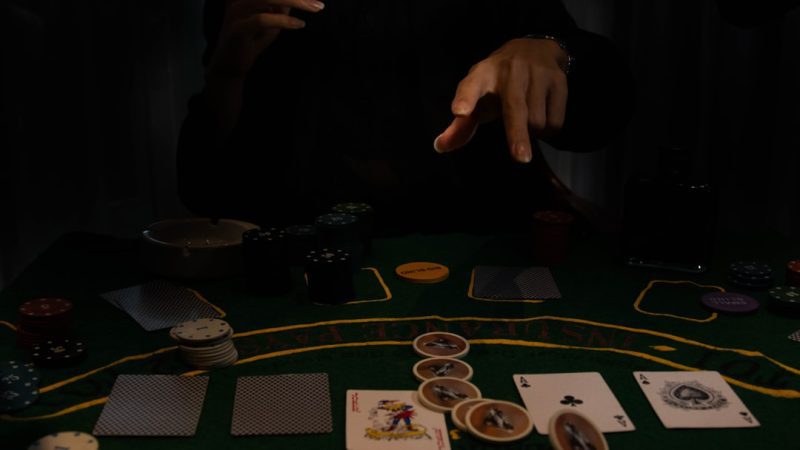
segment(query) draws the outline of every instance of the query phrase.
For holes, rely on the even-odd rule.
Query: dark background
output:
[[[187,215],[177,198],[174,167],[177,136],[189,96],[202,87],[201,57],[204,45],[201,32],[202,0],[13,0],[0,2],[0,32],[2,36],[0,168],[0,286],[7,283],[51,241],[69,230],[84,230],[131,237],[153,220]],[[628,57],[637,81],[637,110],[626,132],[608,148],[591,154],[574,154],[545,150],[549,162],[562,179],[578,193],[618,215],[621,210],[624,180],[633,172],[654,170],[659,144],[680,145],[693,150],[695,171],[708,177],[720,190],[719,229],[736,233],[774,231],[800,238],[800,15],[800,11],[762,18],[756,10],[741,17],[759,22],[742,27],[726,21],[713,0],[644,2],[609,0],[565,0],[580,27],[611,37]]]

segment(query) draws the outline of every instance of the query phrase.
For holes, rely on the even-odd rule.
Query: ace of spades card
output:
[[[589,417],[602,433],[632,431],[636,428],[600,374],[596,372],[584,373],[524,374],[513,375],[518,391],[533,419],[537,431],[541,434],[548,434],[548,422],[555,412],[565,409],[574,409]]]
[[[634,377],[661,421],[666,428],[742,428],[757,427],[761,425],[718,372],[710,371],[679,371],[675,372],[634,372]]]

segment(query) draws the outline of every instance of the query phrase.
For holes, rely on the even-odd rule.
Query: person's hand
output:
[[[434,148],[441,153],[456,150],[470,141],[480,124],[502,117],[504,124],[509,149],[513,158],[520,162],[529,162],[532,157],[530,129],[538,136],[546,137],[559,131],[564,123],[568,91],[565,71],[568,55],[556,42],[546,39],[531,39],[525,38],[511,41],[471,68],[468,75],[459,83],[451,108],[455,117],[451,125],[434,140]]]
[[[228,0],[225,6],[225,12],[218,42],[208,68],[208,73],[243,77],[251,68],[258,56],[276,40],[282,29],[292,30],[304,28],[305,24],[302,20],[288,15],[293,8],[315,13],[325,8],[322,2],[315,0]]]

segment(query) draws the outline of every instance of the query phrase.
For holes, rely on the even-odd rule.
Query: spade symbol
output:
[[[711,396],[706,392],[691,386],[682,385],[673,391],[673,395],[680,400],[689,401],[695,404],[710,400]]]

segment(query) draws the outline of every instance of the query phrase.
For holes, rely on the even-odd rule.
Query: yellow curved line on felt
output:
[[[158,354],[176,350],[178,346],[174,346],[170,347],[166,347],[152,352],[129,356],[125,357],[101,367],[92,370],[84,373],[55,383],[39,389],[39,394],[46,393],[90,376],[107,369],[130,361],[141,360],[149,358]]]
[[[0,420],[16,422],[43,420],[59,417],[85,409],[94,406],[103,404],[107,402],[108,397],[106,396],[78,404],[72,406],[53,413],[39,416],[35,416],[17,417],[9,415],[0,415]]]
[[[676,280],[651,280],[643,290],[639,294],[633,304],[635,310],[643,314],[653,316],[668,317],[676,319],[700,323],[707,323],[717,319],[718,315],[715,311],[708,317],[704,319],[698,319],[665,313],[657,313],[643,310],[640,306],[646,294],[656,283],[671,284],[689,284],[703,288],[714,288],[724,293],[725,289],[721,287],[713,285],[702,285],[692,281]]]
[[[357,300],[346,302],[345,304],[349,305],[358,304],[388,301],[392,299],[392,295],[390,290],[385,282],[378,269],[373,267],[365,267],[360,270],[367,270],[372,271],[384,291],[384,298],[377,299]]]
[[[750,357],[763,358],[781,368],[796,375],[800,375],[800,369],[796,369],[757,351],[719,347],[656,331],[598,322],[575,318],[567,318],[555,316],[543,316],[528,318],[498,318],[476,317],[455,317],[449,318],[436,315],[424,316],[398,318],[378,318],[344,319],[292,325],[254,330],[234,334],[233,338],[249,337],[255,335],[332,325],[386,322],[394,322],[428,320],[437,320],[445,322],[462,321],[494,322],[492,321],[519,323],[546,320],[561,321],[610,328],[658,337],[706,349],[727,352],[731,352]],[[164,352],[176,350],[177,346],[163,348],[150,353],[125,357],[107,365],[45,387],[40,389],[40,392],[45,393],[71,383],[87,377],[111,367],[130,361],[145,359]]]
[[[219,318],[224,318],[226,315],[225,311],[220,308],[212,303],[196,290],[189,288],[185,288],[189,291],[194,294],[197,299],[206,304],[213,309],[219,314]]]
[[[475,340],[470,340],[470,344],[509,345],[515,346],[578,350],[601,351],[623,354],[640,358],[685,371],[698,371],[700,369],[678,363],[656,356],[645,353],[635,351],[606,347],[588,347],[546,343],[535,341],[531,342],[527,341],[502,339],[477,339]],[[781,398],[794,399],[800,398],[800,391],[788,389],[772,389],[759,386],[748,383],[723,375],[722,376],[728,383],[763,394]]]
[[[542,316],[526,318],[501,318],[479,317],[445,317],[437,315],[424,316],[383,318],[344,319],[301,324],[289,325],[245,332],[234,334],[233,337],[246,337],[254,335],[333,325],[386,322],[394,322],[428,320],[437,320],[445,322],[467,321],[488,322],[505,322],[518,323],[548,320],[567,322],[603,327],[658,337],[706,349],[727,352],[737,353],[744,356],[763,358],[792,373],[800,376],[800,369],[789,366],[758,351],[721,347],[711,345],[662,332],[594,321],[584,319],[553,316]]]
[[[372,271],[382,288],[383,288],[385,297],[378,299],[352,300],[342,303],[345,305],[361,304],[365,303],[382,302],[391,300],[392,296],[391,292],[388,287],[377,268],[372,267],[365,267],[360,270],[367,270]],[[303,274],[307,286],[308,283],[308,277],[306,273]]]
[[[555,349],[582,350],[611,352],[640,358],[678,369],[692,371],[697,371],[698,369],[645,353],[607,347],[589,347],[547,343],[536,341],[529,341],[502,339],[472,339],[469,344],[480,345],[506,345]],[[321,345],[312,347],[284,350],[257,355],[237,361],[234,365],[241,365],[262,360],[322,350],[342,348],[377,346],[387,345],[404,346],[411,345],[413,341],[372,341],[370,342],[357,342]],[[0,420],[11,421],[28,421],[48,419],[61,416],[97,405],[105,403],[109,397],[103,397],[75,405],[51,414],[41,416],[17,417],[6,415],[1,415]],[[749,390],[776,397],[791,399],[800,398],[800,392],[793,390],[781,390],[765,388],[740,381],[723,375],[727,382]],[[183,373],[181,376],[194,376],[209,372],[205,370],[196,370]]]
[[[12,323],[0,320],[0,325],[2,325],[8,328],[12,331],[16,331],[17,329],[18,328],[14,325]]]
[[[412,341],[369,341],[367,342],[354,342],[334,344],[329,344],[310,347],[284,350],[256,355],[243,359],[238,360],[234,365],[242,365],[261,360],[304,353],[313,351],[343,348],[378,346],[388,345],[403,346],[408,346],[412,345]]]
[[[479,297],[474,295],[474,285],[475,269],[473,269],[471,273],[470,280],[467,293],[467,297],[475,300],[492,302],[509,303],[523,303],[536,304],[543,303],[545,300],[537,299],[502,299],[502,300]]]

